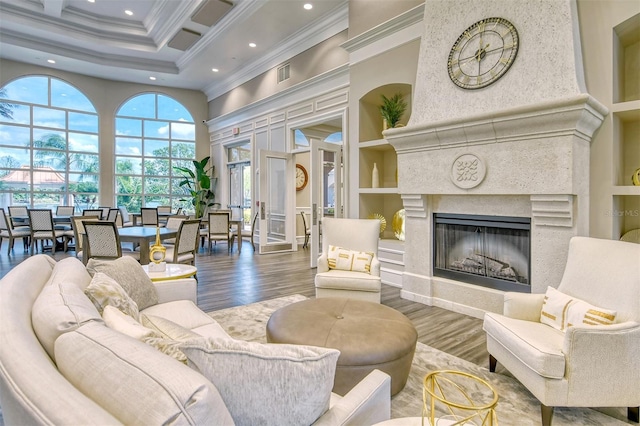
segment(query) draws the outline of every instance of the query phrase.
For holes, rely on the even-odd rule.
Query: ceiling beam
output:
[[[47,15],[55,17],[60,18],[62,14],[62,11],[66,3],[66,0],[43,0],[44,12]]]

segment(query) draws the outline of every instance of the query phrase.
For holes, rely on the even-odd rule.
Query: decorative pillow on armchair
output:
[[[579,325],[610,325],[614,323],[617,313],[618,312],[594,306],[586,302],[563,293],[554,288],[549,286],[546,291],[541,313],[540,322],[562,331],[565,331],[567,327]]]
[[[335,246],[330,245],[327,255],[328,265],[330,269],[344,270],[349,271],[370,273],[371,264],[373,257],[373,253],[355,251]]]
[[[188,359],[188,365],[193,367],[214,383],[237,425],[264,425],[310,425],[328,409],[339,351],[332,349],[309,346],[281,344],[266,344],[228,339],[200,339],[187,342],[180,347]]]

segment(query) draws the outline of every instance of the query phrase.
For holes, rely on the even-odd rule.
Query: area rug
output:
[[[422,408],[422,379],[429,373],[436,370],[454,370],[463,371],[484,379],[492,385],[499,395],[499,400],[497,408],[498,421],[499,425],[540,425],[540,404],[517,380],[501,374],[491,373],[484,368],[418,342],[409,378],[404,389],[392,398],[391,409],[391,418],[421,416]],[[265,330],[268,319],[274,311],[286,305],[307,299],[301,295],[294,295],[217,311],[209,313],[232,337],[247,341],[266,342]],[[606,409],[606,414],[597,410],[585,408],[555,408],[553,426],[568,425],[606,425],[623,425],[629,423],[626,419],[626,409]]]

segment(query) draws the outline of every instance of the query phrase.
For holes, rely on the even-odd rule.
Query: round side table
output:
[[[497,425],[497,415],[495,411],[498,401],[498,394],[489,383],[480,378],[465,372],[450,370],[439,370],[426,375],[423,384],[423,416],[429,421],[423,423],[433,426],[464,425],[468,424]],[[436,406],[443,407],[448,414],[440,417],[436,417]]]
[[[147,274],[150,278],[152,282],[176,280],[181,279],[193,277],[197,273],[197,269],[195,266],[184,264],[167,264],[165,271],[157,272],[149,272],[149,265],[142,265],[142,267]]]

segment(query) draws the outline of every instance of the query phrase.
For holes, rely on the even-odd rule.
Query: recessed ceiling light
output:
[[[304,7],[305,10],[311,10],[313,7],[314,6],[310,3],[305,3],[303,7]]]
[[[217,72],[215,73],[219,72],[219,69],[215,68],[212,68],[212,72]]]
[[[95,0],[88,0],[88,2],[93,3],[95,3]]]
[[[152,76],[150,76],[149,79],[153,81],[157,80],[156,79],[156,77]]]
[[[249,46],[253,48],[255,48],[257,46],[256,43],[251,42],[250,44],[249,42]]]
[[[56,62],[56,61],[52,59],[48,59],[47,62],[51,64],[55,64]]]
[[[125,10],[125,14],[129,16],[132,16],[133,14],[134,13],[130,10]]]

